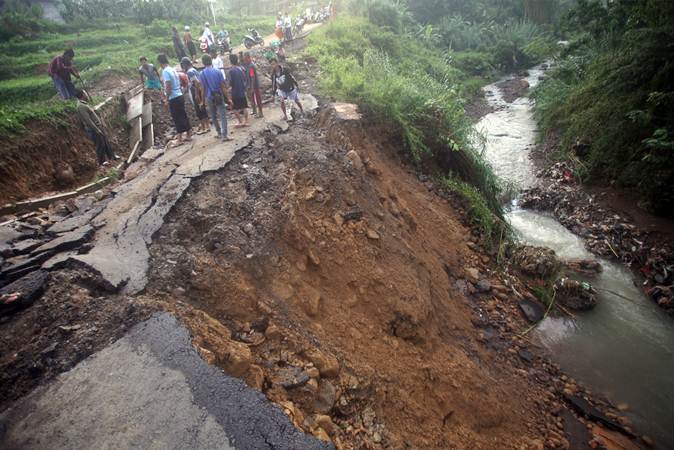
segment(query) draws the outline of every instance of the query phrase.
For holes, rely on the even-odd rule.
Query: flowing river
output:
[[[651,436],[659,447],[674,449],[674,321],[641,292],[639,279],[624,266],[599,258],[604,271],[596,278],[589,280],[598,291],[598,306],[591,311],[577,313],[575,319],[563,317],[548,317],[536,328],[536,336],[549,352],[552,359],[561,365],[562,369],[594,392],[604,396],[616,404],[625,403],[630,407],[626,414],[632,421],[637,432]],[[519,190],[529,187],[536,183],[535,168],[528,155],[537,138],[537,127],[532,115],[532,101],[525,97],[510,103],[505,102],[497,85],[493,84],[484,88],[488,101],[495,111],[483,117],[475,128],[485,139],[484,155],[498,175]],[[551,216],[518,208],[516,200],[506,216],[521,240],[528,244],[552,248],[561,259],[598,259],[587,251],[582,240],[569,231]],[[533,89],[543,74],[542,68],[538,66],[530,70],[527,80]],[[618,292],[622,297],[604,291]]]

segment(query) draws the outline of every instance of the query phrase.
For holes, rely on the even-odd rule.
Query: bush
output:
[[[674,152],[671,147],[674,134],[674,89],[670,81],[674,78],[674,47],[668,44],[674,40],[674,3],[646,0],[640,3],[621,2],[606,7],[594,2],[581,1],[568,20],[567,28],[580,27],[580,31],[547,78],[532,93],[536,100],[535,115],[544,131],[561,133],[561,152],[567,152],[578,139],[592,144],[589,154],[583,157],[587,166],[585,181],[614,181],[623,186],[637,189],[643,206],[657,214],[674,216]]]
[[[495,68],[491,62],[491,55],[485,52],[470,51],[450,53],[451,62],[453,66],[464,72],[472,75],[489,76],[495,73]]]

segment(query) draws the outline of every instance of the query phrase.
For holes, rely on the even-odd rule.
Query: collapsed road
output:
[[[226,146],[201,136],[192,146],[169,151],[153,150],[127,171],[125,183],[109,194],[77,199],[58,220],[47,210],[2,231],[9,242],[6,253],[18,283],[22,269],[32,271],[30,300],[0,318],[0,404],[4,410],[3,445],[39,448],[48,439],[52,448],[124,446],[140,449],[170,441],[166,446],[230,448],[318,448],[323,445],[300,434],[297,429],[343,449],[380,448],[586,448],[593,421],[567,407],[567,391],[601,412],[617,413],[536,353],[534,344],[520,334],[529,324],[519,311],[519,301],[536,301],[528,289],[514,277],[502,278],[493,269],[494,257],[483,248],[477,230],[465,221],[467,206],[426,179],[399,159],[399,141],[361,118],[355,105],[327,104],[312,118],[288,125],[272,120]],[[262,398],[228,376],[240,379],[268,400]],[[255,417],[240,402],[256,404]],[[56,240],[49,253],[34,251]],[[247,422],[234,420],[240,409]],[[278,417],[278,406],[288,419]],[[280,433],[291,440],[276,440]]]
[[[237,151],[250,145],[252,136],[271,126],[281,130],[288,130],[288,124],[280,120],[281,113],[275,108],[268,113],[267,121],[254,121],[247,133],[234,133],[232,142],[216,146],[214,137],[201,138],[197,135],[191,144],[177,149],[146,154],[136,165],[141,165],[157,157],[142,174],[114,191],[115,196],[91,222],[97,230],[91,251],[83,255],[72,255],[68,257],[85,264],[101,274],[113,290],[121,289],[126,294],[136,294],[146,286],[149,256],[147,245],[151,242],[152,236],[162,225],[164,216],[181,197],[193,179],[206,173],[218,170],[228,163]],[[317,101],[306,94],[303,98],[309,112],[317,108]],[[130,172],[140,169],[132,166]]]
[[[201,449],[328,449],[333,447],[297,430],[279,408],[269,403],[262,394],[248,387],[240,380],[226,376],[215,367],[207,364],[193,348],[188,332],[169,313],[161,313],[136,326],[124,337],[61,376],[54,382],[38,389],[0,415],[0,447],[8,449],[124,448]]]

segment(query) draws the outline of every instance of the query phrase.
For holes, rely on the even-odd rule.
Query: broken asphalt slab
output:
[[[93,219],[92,226],[99,228],[93,241],[94,246],[89,253],[70,258],[88,266],[102,276],[112,289],[121,291],[126,294],[135,294],[146,288],[150,257],[148,247],[152,240],[152,235],[162,227],[165,217],[182,196],[193,179],[207,173],[222,169],[238,151],[249,146],[253,136],[266,130],[268,125],[280,119],[280,111],[276,109],[269,112],[267,119],[255,121],[246,131],[234,135],[233,142],[223,143],[211,136],[194,138],[193,143],[188,146],[167,150],[135,178],[115,190],[115,197],[109,202],[104,210]],[[311,106],[318,106],[314,99]]]
[[[270,403],[263,394],[248,387],[243,381],[227,376],[219,369],[206,363],[192,346],[190,334],[169,313],[160,313],[135,327],[124,337],[15,403],[0,415],[0,448],[30,449],[89,449],[112,448],[139,449],[155,448],[170,449],[333,449],[332,445],[304,434],[295,428],[280,408]]]
[[[0,296],[9,296],[0,302],[0,316],[12,313],[29,306],[37,300],[41,296],[44,291],[44,286],[48,278],[48,273],[42,269],[31,273],[7,285],[0,289]],[[18,294],[15,299],[10,297],[14,294]]]

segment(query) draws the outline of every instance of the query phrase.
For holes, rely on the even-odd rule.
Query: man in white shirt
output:
[[[227,78],[224,66],[224,59],[223,61],[222,57],[224,54],[224,50],[221,49],[218,55],[214,50],[212,53],[212,67],[222,72],[225,79]]]
[[[214,41],[214,36],[210,28],[210,26],[209,22],[206,22],[204,26],[205,27],[201,37],[203,39],[205,39],[208,46],[209,53],[212,48],[214,48],[215,40]]]

